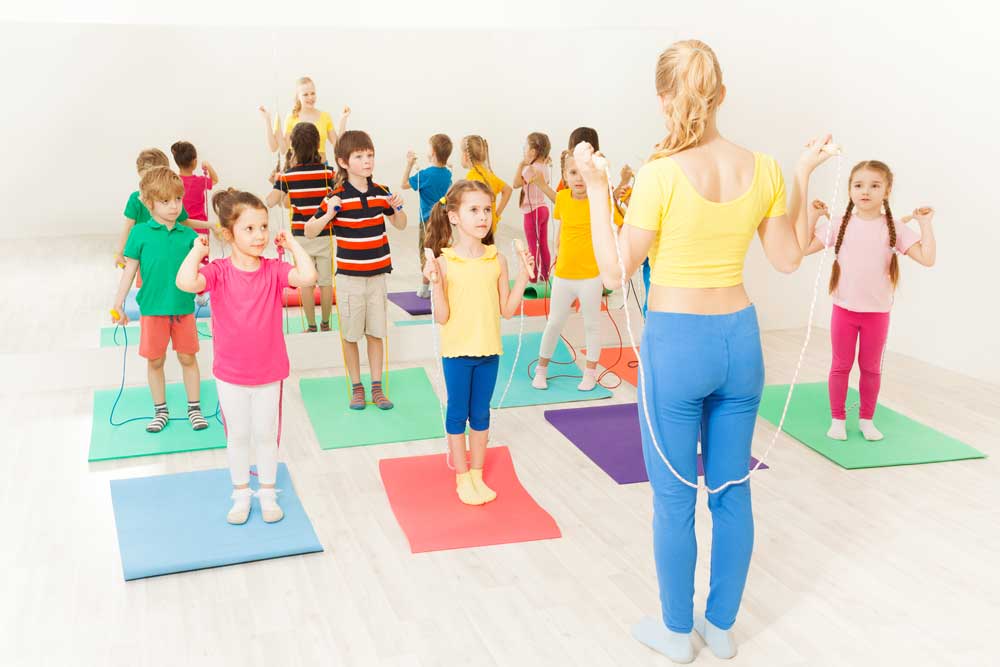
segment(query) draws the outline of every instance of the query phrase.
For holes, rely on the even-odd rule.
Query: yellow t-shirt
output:
[[[560,278],[577,280],[598,277],[599,271],[592,242],[589,199],[573,199],[571,188],[557,191],[553,216],[560,221],[558,256],[555,267],[555,275]],[[614,213],[615,224],[621,226],[623,219],[616,206]]]
[[[320,118],[316,121],[311,121],[318,129],[320,136],[319,152],[322,158],[326,156],[326,145],[328,138],[329,131],[334,127],[333,121],[328,112],[320,112]],[[285,128],[285,134],[289,135],[296,124],[300,122],[298,116],[289,115],[286,119]]]
[[[720,203],[708,201],[696,190],[677,163],[669,157],[656,159],[643,166],[638,172],[624,223],[657,233],[649,252],[652,283],[660,286],[699,288],[729,287],[741,284],[745,257],[754,234],[763,219],[785,215],[787,206],[784,181],[781,169],[773,157],[754,152],[755,164],[753,180],[748,190],[735,199]]]
[[[484,165],[480,164],[469,170],[466,176],[466,180],[473,180],[485,182],[494,194],[494,204],[492,214],[493,220],[492,229],[495,234],[499,219],[497,211],[497,206],[496,197],[507,185],[504,181],[497,176]]]
[[[446,258],[446,281],[449,318],[440,330],[441,352],[443,357],[502,355],[500,324],[501,320],[498,285],[501,272],[496,245],[487,245],[481,257],[470,259],[460,257],[450,248],[443,249],[441,255]]]

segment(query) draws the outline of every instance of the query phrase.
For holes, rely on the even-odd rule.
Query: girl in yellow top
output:
[[[585,373],[578,387],[579,391],[591,391],[596,385],[596,367],[600,354],[600,319],[603,284],[595,257],[591,237],[590,207],[586,185],[569,150],[561,155],[562,178],[568,187],[555,193],[554,219],[558,221],[558,227],[549,316],[541,341],[538,362],[532,383],[533,388],[544,390],[548,388],[547,379],[548,366],[574,301],[578,299],[584,320],[587,353]],[[622,225],[622,216],[615,208],[615,224]],[[607,193],[598,200],[608,202]]]
[[[492,219],[492,230],[494,234],[500,219],[512,195],[512,188],[496,175],[490,165],[488,142],[484,138],[478,135],[469,135],[464,137],[461,142],[462,153],[461,164],[463,168],[469,169],[466,175],[467,180],[483,182],[489,187],[494,197]],[[498,194],[500,198],[499,205],[495,201]]]
[[[300,122],[309,122],[315,125],[319,131],[320,137],[318,150],[321,158],[326,159],[326,144],[328,140],[331,146],[336,144],[338,138],[345,130],[347,119],[350,114],[350,107],[344,106],[336,128],[329,113],[316,108],[316,91],[312,78],[302,77],[296,81],[296,96],[291,112],[286,118],[283,133],[279,133],[278,128],[272,125],[271,117],[266,108],[261,106],[259,110],[264,120],[267,145],[271,152],[279,151],[284,154],[289,146],[289,139],[294,126]]]
[[[433,251],[436,259],[425,262],[424,275],[431,283],[436,322],[440,324],[442,362],[448,396],[446,426],[448,446],[455,467],[457,493],[462,503],[477,505],[492,501],[497,494],[482,481],[489,433],[490,402],[496,383],[501,352],[500,318],[509,319],[517,312],[534,265],[533,258],[525,250],[513,288],[509,287],[507,262],[493,243],[492,221],[493,192],[482,182],[463,180],[455,183],[431,211],[427,224],[426,246]],[[465,425],[468,424],[471,461],[467,461]]]
[[[745,149],[720,136],[715,116],[726,95],[721,69],[711,48],[698,40],[675,42],[659,56],[656,71],[656,91],[671,132],[637,174],[623,229],[616,240],[610,228],[607,178],[588,145],[580,145],[575,153],[591,199],[592,239],[604,285],[618,287],[623,279],[615,244],[619,243],[626,277],[633,274],[647,254],[651,262],[651,286],[640,356],[639,414],[646,467],[654,494],[654,552],[660,588],[662,618],[647,618],[632,628],[635,638],[679,663],[693,660],[691,631],[697,631],[718,658],[732,658],[737,650],[730,629],[736,620],[750,562],[754,536],[749,479],[708,496],[713,525],[710,587],[705,615],[694,618],[693,599],[696,550],[694,516],[697,491],[675,477],[663,462],[664,457],[687,483],[696,485],[699,431],[707,486],[712,489],[746,476],[757,411],[765,379],[757,316],[742,283],[744,259],[755,233],[768,259],[782,273],[796,271],[809,239],[805,203],[808,177],[830,154],[823,149],[830,137],[810,142],[798,163],[790,207],[786,207],[785,185],[780,168],[772,157]]]

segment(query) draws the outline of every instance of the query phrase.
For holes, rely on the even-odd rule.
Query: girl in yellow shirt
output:
[[[462,153],[461,166],[469,170],[466,175],[466,180],[479,181],[487,184],[494,196],[494,203],[492,215],[492,232],[495,233],[501,216],[512,195],[512,188],[496,175],[493,171],[490,164],[488,142],[480,135],[466,135],[461,142]],[[495,200],[499,194],[500,200],[498,205]]]
[[[509,319],[517,312],[534,266],[533,258],[525,250],[513,288],[509,286],[507,261],[493,243],[492,223],[493,193],[483,182],[464,180],[455,183],[431,211],[427,224],[426,246],[436,257],[425,262],[424,275],[431,283],[436,322],[440,325],[442,363],[447,393],[446,431],[450,456],[456,472],[456,487],[459,498],[464,504],[477,505],[495,500],[497,494],[485,484],[483,474],[489,432],[490,402],[496,383],[501,352],[500,318]],[[465,430],[468,424],[471,459],[467,459]]]
[[[541,340],[538,363],[532,383],[533,388],[544,390],[548,388],[547,379],[548,366],[574,302],[578,299],[584,320],[586,345],[586,369],[578,387],[579,391],[591,391],[596,385],[596,366],[601,352],[600,337],[600,317],[603,286],[591,241],[590,204],[585,183],[570,152],[565,150],[561,156],[562,178],[568,187],[555,193],[554,217],[558,226],[556,237],[554,274],[552,285],[549,317]],[[616,210],[615,223],[620,226],[622,222],[621,214]]]

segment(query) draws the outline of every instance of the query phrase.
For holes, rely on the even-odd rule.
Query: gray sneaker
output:
[[[421,284],[420,288],[416,292],[417,297],[424,299],[429,299],[431,294],[429,285],[425,284]]]

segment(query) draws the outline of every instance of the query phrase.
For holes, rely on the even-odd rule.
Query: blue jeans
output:
[[[446,357],[442,359],[444,377],[447,391],[446,432],[454,435],[465,434],[466,424],[473,430],[480,431],[488,430],[490,422],[490,403],[497,379],[499,367],[499,354],[479,357]]]
[[[678,473],[693,484],[697,482],[697,444],[700,431],[707,486],[711,488],[746,475],[751,453],[751,444],[764,381],[764,369],[756,312],[752,306],[735,313],[723,315],[696,315],[650,311],[647,316],[640,354],[646,382],[639,387],[639,413],[645,462],[654,495],[653,538],[664,625],[674,632],[686,633],[692,631],[694,582],[697,547],[694,526],[696,491],[678,481],[662,461],[652,443],[643,410],[643,401],[649,400],[651,422],[661,449]],[[707,497],[712,519],[711,575],[706,618],[724,631],[734,624],[744,589],[755,538],[749,480]]]

